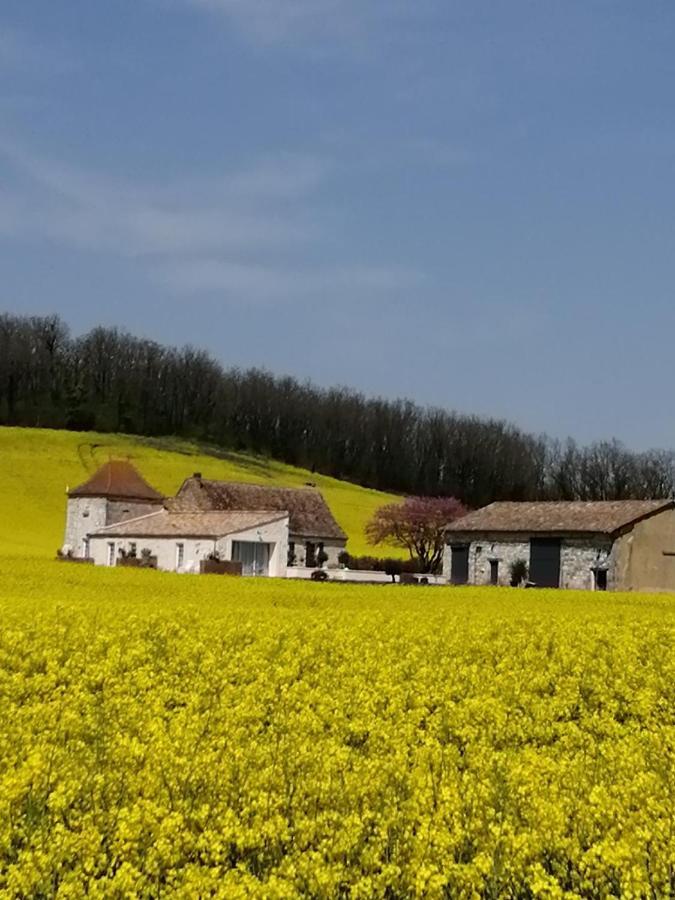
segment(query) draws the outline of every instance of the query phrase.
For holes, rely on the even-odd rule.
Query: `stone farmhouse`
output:
[[[319,553],[325,554],[328,568],[338,567],[338,554],[346,547],[347,536],[337,523],[323,497],[317,489],[311,487],[287,488],[241,483],[204,480],[198,472],[183,483],[176,496],[166,503],[169,509],[190,512],[217,511],[233,509],[285,511],[289,516],[288,564],[313,568],[317,565]]]
[[[495,502],[456,521],[447,527],[443,574],[453,584],[508,585],[511,581],[511,565],[519,559],[527,564],[529,582],[539,587],[603,590],[675,591],[675,500],[590,502]]]
[[[313,488],[290,489],[203,480],[199,474],[186,479],[175,498],[165,498],[147,483],[129,461],[110,461],[100,468],[88,481],[68,492],[64,552],[78,558],[89,558],[99,565],[115,566],[120,556],[148,554],[160,569],[183,572],[199,571],[201,563],[215,555],[221,560],[240,562],[243,574],[286,577],[289,560],[295,562],[299,550],[303,565],[314,567],[323,559],[329,565],[337,565],[337,553],[346,546],[346,536],[337,524],[321,494]]]

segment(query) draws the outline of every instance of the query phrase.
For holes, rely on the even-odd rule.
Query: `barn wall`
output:
[[[666,510],[656,515],[637,523],[630,532],[617,540],[616,565],[617,589],[641,591],[675,591],[675,556],[668,555],[675,552],[675,510]]]
[[[561,553],[561,587],[571,589],[593,590],[595,582],[593,568],[600,563],[608,565],[608,588],[613,590],[613,573],[611,556],[612,546],[611,539],[599,535],[587,538],[563,538]]]
[[[529,566],[530,560],[530,535],[501,533],[485,534],[478,537],[474,534],[463,536],[459,533],[452,533],[452,543],[469,543],[469,583],[476,585],[490,585],[490,560],[499,559],[499,584],[505,586],[510,585],[510,566],[518,560],[523,558]],[[606,562],[609,566],[609,587],[612,588],[612,544],[610,539],[599,535],[588,537],[563,537],[561,544],[561,588],[593,590],[594,582],[592,568],[600,562]],[[449,581],[451,570],[452,548],[448,545],[444,553],[443,574]]]

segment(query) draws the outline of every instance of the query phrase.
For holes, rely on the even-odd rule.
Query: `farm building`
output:
[[[240,562],[243,575],[265,575],[285,577],[288,546],[288,514],[275,511],[250,511],[232,510],[220,512],[174,513],[164,509],[147,515],[104,527],[89,536],[89,555],[97,565],[115,565],[120,552],[137,557],[145,551],[159,569],[184,572],[200,572],[200,563],[216,555],[219,560]]]
[[[198,474],[186,479],[175,498],[165,498],[147,483],[128,461],[111,461],[102,466],[88,481],[68,492],[64,553],[79,558],[90,558],[98,565],[116,565],[120,557],[147,555],[158,568],[177,571],[198,571],[202,562],[214,556],[222,560],[241,562],[243,574],[285,577],[289,561],[313,568],[322,561],[337,566],[337,553],[346,546],[346,536],[337,524],[321,494],[312,488],[280,488],[204,480]]]
[[[443,574],[454,584],[509,585],[513,566],[518,560],[526,563],[529,582],[541,587],[557,587],[574,589],[663,591],[675,590],[675,500],[630,501],[590,502],[496,502],[463,517],[447,527]]]
[[[285,488],[243,483],[204,480],[198,472],[183,483],[176,496],[167,502],[168,509],[179,511],[220,511],[233,509],[286,511],[289,515],[289,535],[288,552],[289,564],[315,568],[320,553],[325,553],[328,568],[338,566],[338,555],[346,546],[347,537],[334,518],[321,493],[313,487]]]

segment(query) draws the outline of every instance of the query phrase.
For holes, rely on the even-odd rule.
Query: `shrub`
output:
[[[328,574],[325,570],[321,569],[315,569],[311,574],[311,580],[316,581],[324,581],[328,580]]]
[[[517,587],[528,580],[528,565],[525,559],[520,558],[511,563],[509,571],[510,573],[510,583],[512,587]]]
[[[355,571],[381,571],[391,575],[390,569],[395,569],[395,574],[406,572],[415,574],[421,571],[420,564],[417,559],[383,558],[372,556],[352,556],[346,551],[342,551],[339,557],[340,563]]]
[[[345,550],[341,550],[337,557],[339,565],[347,567],[348,566],[351,558],[349,552]]]
[[[393,583],[396,581],[396,575],[401,576],[404,571],[404,560],[388,559],[385,561],[384,572],[391,577]]]

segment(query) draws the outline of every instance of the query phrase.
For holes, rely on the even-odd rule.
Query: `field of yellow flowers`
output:
[[[110,570],[24,559],[0,559],[0,896],[14,897],[496,897],[664,897],[675,891],[675,601],[667,597],[395,586],[371,587],[170,575],[132,570]]]

